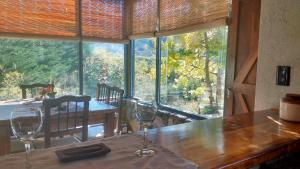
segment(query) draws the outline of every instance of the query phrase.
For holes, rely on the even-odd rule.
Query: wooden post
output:
[[[0,149],[0,156],[3,155],[10,154],[11,143],[10,142],[10,137],[11,129],[9,120],[4,120],[6,121],[0,121],[0,142],[1,140]]]
[[[26,99],[27,95],[26,97],[26,89],[24,88],[22,88],[22,99]]]

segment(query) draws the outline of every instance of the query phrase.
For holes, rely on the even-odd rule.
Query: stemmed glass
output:
[[[143,148],[140,149],[135,152],[136,155],[140,157],[153,156],[155,153],[155,151],[151,149],[148,148],[148,142],[147,140],[148,128],[153,125],[152,124],[155,119],[158,110],[158,106],[155,100],[149,104],[143,104],[139,105],[139,101],[138,98],[135,102],[135,106],[136,118],[139,122],[141,129],[143,129],[144,140],[143,144]]]
[[[30,169],[31,168],[31,164],[29,159],[30,147],[32,142],[37,135],[40,131],[43,123],[43,117],[41,109],[30,104],[24,104],[17,108],[11,112],[11,117],[10,121],[11,123],[11,127],[14,135],[23,142],[24,142],[26,151],[26,156],[25,167],[26,169]]]

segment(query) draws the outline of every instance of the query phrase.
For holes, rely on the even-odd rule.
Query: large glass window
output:
[[[19,87],[20,84],[45,83],[54,83],[57,95],[74,94],[79,94],[78,69],[78,44],[75,42],[60,41],[40,40],[30,40],[8,39],[0,39],[0,100],[19,99],[21,98],[21,91]]]
[[[163,37],[161,39],[161,55],[160,100],[161,104],[181,110],[203,115],[209,117],[223,116],[224,94],[225,66],[226,60],[227,36],[227,27],[220,27],[196,32],[188,33],[180,35]]]
[[[124,44],[102,43],[95,43],[85,42],[83,46],[84,53],[83,68],[83,88],[84,94],[94,97],[96,96],[97,83],[104,83],[122,88],[124,88]]]
[[[143,39],[135,40],[134,46],[135,66],[135,71],[134,92],[134,96],[142,99],[147,101],[151,101],[155,99],[155,91],[156,69],[156,39],[154,38],[151,38],[147,39]]]

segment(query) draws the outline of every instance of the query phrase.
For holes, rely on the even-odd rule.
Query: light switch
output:
[[[290,84],[290,68],[291,70],[290,66],[277,66],[277,71],[276,84],[278,85],[285,86],[289,86]]]

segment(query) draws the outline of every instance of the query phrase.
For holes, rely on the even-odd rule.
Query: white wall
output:
[[[279,108],[280,97],[284,96],[287,93],[300,93],[300,0],[261,0],[261,7],[260,32],[258,63],[256,92],[255,105],[255,110],[259,110],[271,108]],[[276,86],[276,65],[282,65],[291,66],[291,77],[290,86]]]

